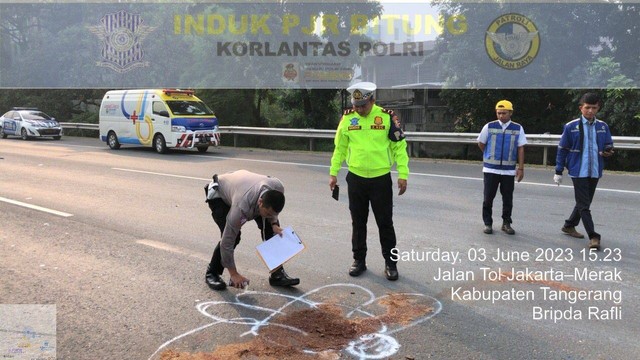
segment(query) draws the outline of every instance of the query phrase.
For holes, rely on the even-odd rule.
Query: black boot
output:
[[[269,284],[272,286],[278,286],[285,287],[298,285],[300,282],[299,278],[292,278],[288,276],[283,267],[280,267],[279,269],[272,273],[269,279]]]
[[[349,275],[355,277],[357,277],[367,270],[365,259],[362,260],[355,260],[349,269]]]
[[[394,281],[398,279],[399,275],[397,269],[397,265],[394,263],[387,263],[385,267],[385,276],[387,280]]]
[[[226,284],[224,280],[221,276],[221,275],[211,270],[211,267],[209,266],[206,273],[205,277],[205,281],[206,283],[211,289],[216,290],[223,290],[226,288]]]

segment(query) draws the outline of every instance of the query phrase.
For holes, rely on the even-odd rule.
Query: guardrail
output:
[[[99,124],[87,123],[75,123],[61,122],[59,123],[63,128],[64,129],[74,129],[93,130],[99,130]]]
[[[297,129],[279,128],[246,127],[238,126],[221,126],[219,129],[221,134],[229,134],[234,136],[234,147],[237,146],[237,140],[239,135],[273,136],[307,138],[309,139],[309,150],[314,151],[314,139],[333,139],[335,135],[335,130]],[[463,144],[476,144],[478,133],[455,133],[433,132],[405,132],[406,138],[408,143],[419,142],[454,143]],[[543,164],[546,165],[547,153],[549,147],[557,147],[561,135],[545,134],[527,134],[528,146],[532,146],[543,147]],[[632,137],[614,136],[613,140],[617,149],[632,150],[640,150],[640,137]],[[98,124],[80,123],[60,123],[63,128],[71,129],[99,130]]]

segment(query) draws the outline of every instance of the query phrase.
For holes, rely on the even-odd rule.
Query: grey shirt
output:
[[[223,232],[221,242],[221,259],[222,265],[226,268],[235,268],[234,253],[235,240],[241,228],[247,221],[251,221],[260,215],[258,205],[258,201],[261,195],[268,190],[276,190],[284,193],[284,187],[280,180],[276,178],[258,174],[243,170],[223,174],[218,176],[218,180],[219,186],[217,195],[231,208],[226,219],[226,225]],[[274,222],[278,221],[277,216],[272,218],[267,219],[269,225]]]

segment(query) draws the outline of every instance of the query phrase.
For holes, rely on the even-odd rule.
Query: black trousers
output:
[[[581,219],[590,239],[592,238],[596,238],[600,239],[600,234],[596,233],[594,229],[594,225],[591,214],[590,208],[596,189],[599,179],[597,178],[571,178],[574,186],[575,206],[569,218],[565,220],[565,227],[573,227],[578,226]]]
[[[230,206],[225,203],[220,198],[216,198],[208,203],[214,222],[218,225],[222,237],[226,223],[227,214],[230,212]],[[209,269],[214,272],[221,275],[223,272],[224,268],[221,263],[221,259],[220,240],[215,248],[209,265]],[[255,220],[261,233],[262,241],[269,239],[275,235],[271,226],[264,226],[264,222],[262,217],[258,216]],[[241,240],[241,230],[235,239],[234,250]]]
[[[354,260],[365,260],[367,253],[367,224],[369,212],[369,203],[371,205],[378,228],[383,257],[388,265],[396,263],[391,260],[391,251],[396,245],[396,236],[392,220],[393,212],[393,196],[392,181],[390,173],[379,177],[371,178],[364,178],[349,172],[346,177],[348,188],[349,206],[352,222],[352,248]]]
[[[514,182],[515,176],[494,174],[485,172],[484,175],[484,196],[482,212],[484,224],[490,226],[493,224],[492,214],[493,202],[497,193],[499,187],[502,197],[502,215],[503,223],[512,223],[512,217]]]

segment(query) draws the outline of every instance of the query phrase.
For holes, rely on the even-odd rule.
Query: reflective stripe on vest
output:
[[[489,124],[488,133],[489,134],[486,146],[488,150],[483,156],[484,166],[488,168],[507,170],[514,170],[517,164],[517,142],[520,132],[520,125],[512,122],[504,131],[498,120]]]

